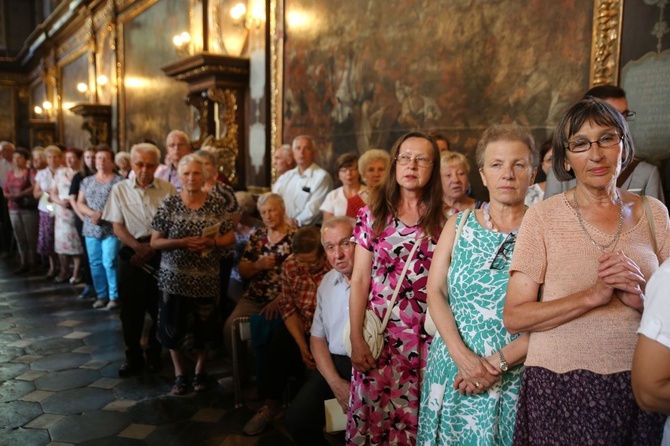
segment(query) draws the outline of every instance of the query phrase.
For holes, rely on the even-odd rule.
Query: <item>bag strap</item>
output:
[[[639,164],[640,160],[636,158],[633,158],[633,159],[629,165],[621,172],[617,180],[617,187],[621,187],[630,176],[637,166]]]
[[[458,240],[459,239],[466,222],[467,218],[468,218],[471,211],[470,209],[466,209],[461,213],[462,215],[461,219],[457,228],[457,229],[452,247],[451,258],[453,261],[454,254],[456,249],[456,245]]]
[[[415,241],[413,248],[412,248],[408,257],[393,294],[391,301],[389,302],[386,314],[382,323],[381,329],[382,333],[386,328],[394,305],[397,297],[401,288],[408,269],[412,259],[417,249],[424,239],[424,236]]]
[[[655,226],[652,212],[647,197],[642,194],[641,199],[643,206],[648,222],[649,228],[651,235],[653,249],[655,254],[656,254],[658,248],[657,243],[655,230]]]

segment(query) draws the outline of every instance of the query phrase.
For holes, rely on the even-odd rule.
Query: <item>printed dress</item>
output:
[[[523,366],[513,367],[486,392],[478,395],[462,396],[452,386],[458,370],[441,337],[436,336],[431,347],[423,383],[419,424],[419,445],[510,445],[512,441]],[[482,357],[494,354],[516,337],[509,334],[502,323],[503,306],[509,277],[508,272],[510,260],[506,260],[501,270],[490,269],[491,264],[507,234],[487,230],[480,225],[471,212],[458,240],[448,274],[449,302],[462,340],[471,351]],[[462,216],[456,220],[459,224]]]
[[[75,216],[74,211],[69,208],[54,204],[55,218],[55,252],[59,254],[74,255],[79,255],[83,253],[81,242],[75,226]],[[59,199],[64,200],[68,200],[73,173],[70,168],[61,168],[57,170],[55,177],[55,186],[57,190]]]
[[[426,301],[426,282],[435,244],[432,240],[424,238],[413,257],[393,308],[385,333],[385,342],[376,368],[366,373],[353,370],[346,434],[347,444],[382,444],[415,445],[417,437],[419,404],[423,372],[426,362],[431,337],[423,329],[427,306]],[[372,218],[369,208],[365,207],[359,212],[354,234],[356,241],[361,247],[371,251],[373,256],[371,284],[368,305],[382,321],[400,275],[415,241],[423,236],[419,226],[405,226],[400,220],[389,218],[388,224],[379,237],[373,239]]]

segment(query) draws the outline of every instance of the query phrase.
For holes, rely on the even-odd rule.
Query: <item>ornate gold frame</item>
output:
[[[605,84],[617,85],[620,67],[620,59],[621,37],[624,0],[595,0],[594,5],[590,79],[590,87]]]
[[[622,20],[624,0],[594,0],[593,24],[590,65],[590,85],[611,84],[617,85],[619,74]],[[270,137],[272,156],[274,155],[274,148],[280,146],[282,136],[283,96],[284,20],[285,0],[270,0],[269,14],[270,38],[270,80],[271,120]]]

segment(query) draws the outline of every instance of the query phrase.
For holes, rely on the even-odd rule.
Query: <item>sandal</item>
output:
[[[175,379],[171,392],[175,395],[184,395],[187,391],[188,385],[187,381],[187,377],[184,375],[178,375]]]
[[[206,390],[207,386],[207,374],[205,373],[197,373],[194,377],[192,384],[194,391],[199,392]]]

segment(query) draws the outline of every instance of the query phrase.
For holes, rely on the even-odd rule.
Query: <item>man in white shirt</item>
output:
[[[293,157],[297,165],[294,169],[290,170],[280,177],[273,187],[273,192],[281,195],[284,200],[286,208],[287,222],[297,227],[321,223],[322,217],[320,207],[328,192],[332,189],[333,183],[331,176],[323,169],[315,164],[316,152],[312,138],[302,134],[293,140],[292,149]]]
[[[325,222],[321,230],[321,239],[327,258],[333,269],[325,275],[317,291],[317,304],[311,329],[310,348],[316,367],[287,410],[284,419],[285,425],[297,445],[315,445],[328,444],[323,437],[323,430],[325,423],[324,400],[336,398],[345,413],[349,399],[350,381],[352,366],[343,344],[343,329],[349,317],[350,280],[353,268],[355,245],[351,240],[355,221],[347,217],[335,217]]]
[[[146,359],[150,372],[158,372],[161,367],[160,357],[161,347],[156,335],[159,292],[156,278],[152,271],[158,272],[160,257],[149,245],[153,217],[165,197],[176,192],[176,188],[170,183],[153,177],[160,160],[160,150],[152,144],[142,143],[131,147],[131,166],[135,174],[133,178],[122,181],[113,186],[103,213],[103,219],[112,223],[115,234],[123,245],[120,251],[119,276],[119,296],[122,303],[120,316],[126,351],[126,362],[119,368],[119,376],[126,377],[141,372],[145,364],[144,353],[141,346],[141,342],[146,312],[151,316],[152,324],[149,334]]]
[[[290,144],[283,144],[278,148],[276,149],[274,155],[273,160],[273,164],[275,168],[276,172],[277,178],[281,177],[282,175],[292,169],[296,166],[295,160],[293,159],[292,152],[292,148]]]

